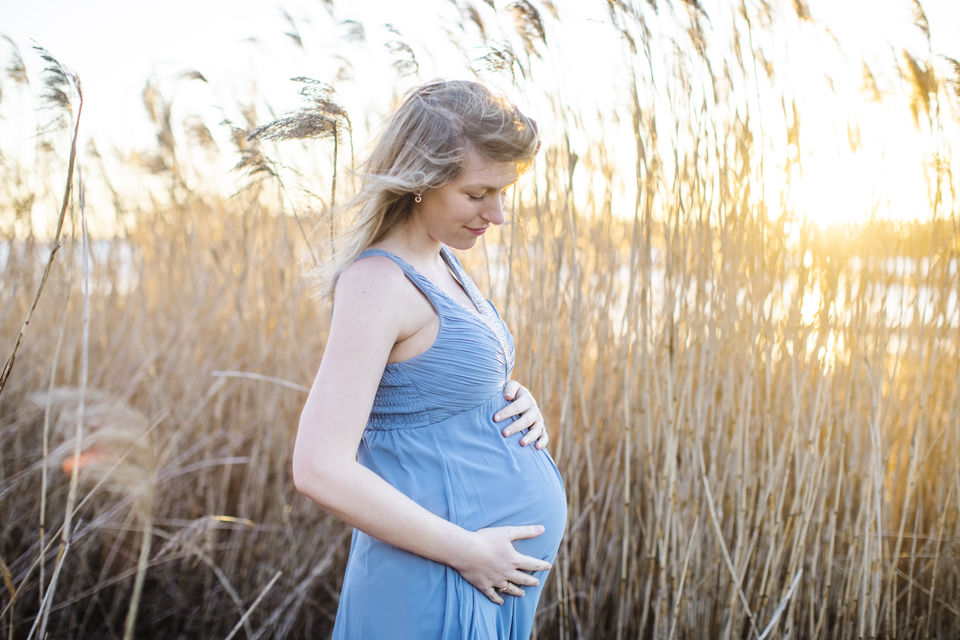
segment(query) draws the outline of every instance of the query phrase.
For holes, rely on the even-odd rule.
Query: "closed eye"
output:
[[[488,193],[484,193],[483,195],[477,196],[471,194],[467,194],[470,200],[478,202],[483,201]],[[506,196],[509,186],[498,193],[501,199],[504,199]]]

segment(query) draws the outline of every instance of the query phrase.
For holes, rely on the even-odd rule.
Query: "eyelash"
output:
[[[478,197],[468,194],[468,197],[473,201],[479,202],[484,200],[486,196],[486,194],[483,195]],[[502,197],[506,195],[506,190],[505,190],[500,193],[501,198]]]

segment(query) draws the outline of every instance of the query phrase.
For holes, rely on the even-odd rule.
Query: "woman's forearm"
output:
[[[502,590],[509,590],[510,595],[523,596],[522,587],[540,584],[532,572],[549,570],[550,563],[518,553],[512,544],[515,539],[536,537],[545,531],[541,525],[496,527],[470,532],[428,511],[355,460],[343,459],[335,462],[326,456],[306,462],[295,454],[294,478],[297,489],[330,513],[377,539],[428,559],[450,566],[494,603],[504,604]]]
[[[354,460],[334,462],[328,459],[317,463],[295,463],[294,478],[296,488],[328,512],[367,534],[392,545],[459,570],[470,547],[470,532],[428,511],[371,471]]]

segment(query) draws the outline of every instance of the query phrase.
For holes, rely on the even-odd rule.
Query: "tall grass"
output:
[[[948,149],[938,151],[931,222],[898,224],[877,220],[822,230],[763,198],[763,171],[789,171],[770,156],[757,129],[717,103],[694,118],[680,112],[668,127],[652,101],[654,77],[637,72],[630,99],[637,188],[633,209],[624,213],[615,195],[625,172],[602,139],[575,151],[560,96],[552,132],[533,172],[513,194],[513,219],[463,260],[513,328],[518,348],[516,378],[532,389],[545,413],[570,504],[567,532],[537,613],[537,638],[960,637],[960,244],[955,200],[938,196],[956,190]],[[350,531],[294,491],[289,463],[298,415],[322,354],[330,312],[310,301],[299,263],[330,248],[323,202],[311,236],[280,165],[245,134],[260,123],[252,114],[233,136],[249,186],[233,197],[191,187],[190,143],[180,140],[155,88],[151,96],[164,189],[153,204],[117,210],[117,233],[80,249],[80,203],[73,198],[66,255],[54,262],[0,401],[0,569],[4,580],[0,624],[8,637],[26,637],[43,616],[49,637],[325,637],[332,626]],[[44,274],[50,244],[23,226],[4,222],[6,259],[0,293],[2,341],[12,347]],[[487,54],[525,78],[548,53],[550,21],[529,2],[511,4],[524,54],[498,44]],[[632,65],[648,46],[650,11],[618,2],[609,5]],[[917,123],[937,132],[951,99],[943,79],[916,93]],[[680,102],[684,68],[655,88]],[[693,56],[703,7],[688,2]],[[325,150],[347,142],[344,131],[323,131]],[[3,179],[12,187],[16,159],[4,158]],[[315,183],[349,191],[330,171]],[[756,59],[745,57],[741,73],[752,82]],[[764,17],[743,5],[752,31]],[[91,264],[87,286],[79,269],[84,254]],[[73,473],[79,481],[76,505],[70,500]]]

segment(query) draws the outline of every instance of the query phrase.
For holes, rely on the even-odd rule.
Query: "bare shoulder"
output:
[[[371,325],[375,325],[377,331],[385,330],[395,339],[402,339],[413,331],[422,321],[416,305],[416,289],[406,276],[401,268],[390,259],[382,256],[371,256],[354,262],[345,269],[338,279],[334,294],[333,317],[334,325],[353,325],[352,329],[371,331]]]
[[[388,302],[399,298],[407,278],[402,269],[390,259],[384,256],[372,256],[352,262],[339,276],[335,290],[335,300],[338,301],[342,298],[358,298],[368,299],[372,302]]]
[[[439,325],[439,320],[433,305],[422,291],[411,281],[400,267],[386,256],[371,256],[352,263],[340,276],[335,291],[332,329],[339,333],[386,333],[396,345],[432,327],[434,336]],[[391,354],[392,361],[405,359],[410,356],[402,349]],[[418,352],[423,350],[412,346],[408,342],[408,349]]]

